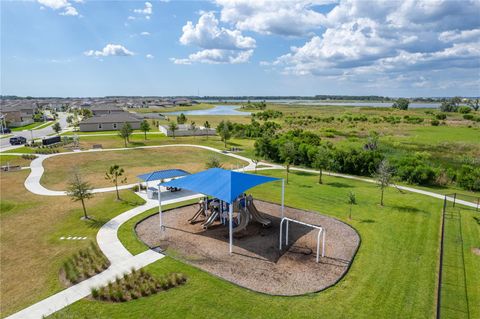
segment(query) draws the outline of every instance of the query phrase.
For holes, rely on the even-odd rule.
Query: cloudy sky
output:
[[[165,95],[258,95],[373,94],[393,96],[480,96],[480,1],[393,0],[299,1],[228,0],[196,1],[147,1],[39,0],[35,1],[1,1],[1,94],[43,96]]]

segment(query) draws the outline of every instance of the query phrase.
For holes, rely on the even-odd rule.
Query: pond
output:
[[[216,106],[210,109],[188,111],[174,112],[165,113],[165,115],[178,115],[182,113],[186,115],[240,115],[247,116],[251,114],[250,112],[243,112],[236,110],[240,108],[241,107],[237,105],[214,105]]]

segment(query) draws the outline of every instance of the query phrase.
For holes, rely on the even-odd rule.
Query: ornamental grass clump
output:
[[[91,292],[92,299],[114,302],[124,302],[155,294],[183,284],[186,282],[186,276],[180,273],[173,273],[157,278],[153,277],[149,273],[142,269],[139,271],[132,269],[131,274],[126,274],[121,277],[117,277],[114,281],[110,282],[106,287],[97,288],[93,288]]]
[[[81,250],[66,260],[63,264],[62,269],[66,279],[73,284],[77,283],[93,276],[99,273],[108,268],[110,264],[108,260],[101,252],[97,246],[92,242],[90,246],[86,248]]]

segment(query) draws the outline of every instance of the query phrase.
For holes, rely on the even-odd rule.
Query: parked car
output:
[[[11,133],[11,129],[9,128],[3,128],[3,130],[4,131],[0,132],[2,134],[7,134]]]
[[[19,136],[14,136],[9,139],[10,144],[13,145],[19,145],[26,144],[27,141],[25,137]]]

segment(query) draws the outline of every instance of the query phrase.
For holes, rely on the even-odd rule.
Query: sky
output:
[[[1,74],[0,91],[1,95],[74,97],[124,95],[149,96],[198,95],[203,96],[310,95],[325,94],[352,95],[379,95],[395,97],[440,96],[480,96],[480,1],[405,0],[401,1],[363,0],[266,1],[262,0],[154,1],[41,0],[33,1],[5,1],[1,0]]]

